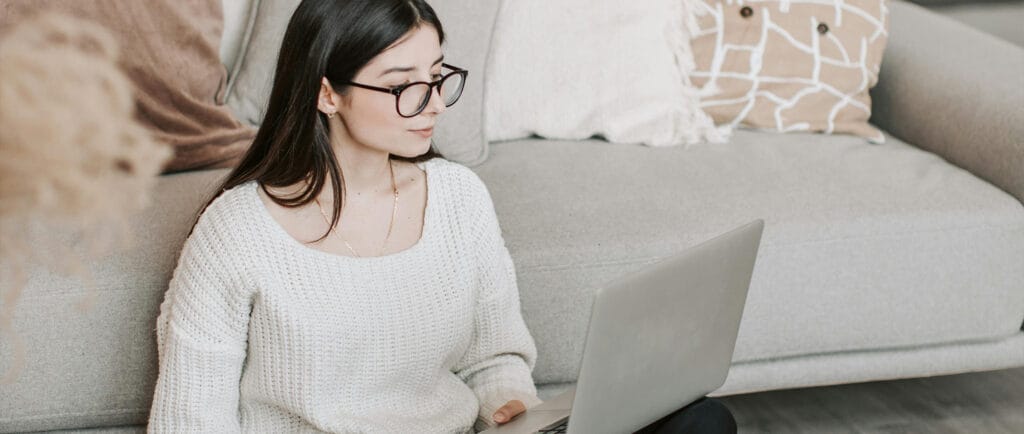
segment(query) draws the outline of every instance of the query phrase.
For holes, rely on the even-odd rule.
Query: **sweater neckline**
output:
[[[274,219],[260,197],[258,191],[259,185],[258,181],[251,181],[249,188],[249,197],[254,203],[262,220],[270,229],[270,233],[276,237],[282,239],[288,245],[314,259],[322,259],[350,263],[375,263],[384,261],[397,260],[412,255],[421,250],[433,234],[435,224],[434,209],[434,203],[436,199],[436,176],[433,172],[432,160],[414,163],[420,168],[424,170],[427,196],[424,212],[424,218],[420,238],[411,246],[403,250],[381,256],[360,257],[350,256],[326,252],[306,245],[293,237]]]

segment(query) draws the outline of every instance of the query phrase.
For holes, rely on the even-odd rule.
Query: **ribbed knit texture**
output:
[[[492,414],[510,399],[521,399],[529,408],[539,403],[531,374],[537,356],[534,342],[522,319],[513,262],[506,248],[489,193],[475,173],[462,165],[437,158],[417,164],[427,172],[428,197],[421,240],[407,250],[379,257],[354,258],[322,252],[296,241],[273,219],[259,197],[255,180],[226,191],[206,209],[184,246],[161,308],[156,328],[159,356],[159,373],[147,431],[152,432],[210,432],[463,433],[493,425]]]

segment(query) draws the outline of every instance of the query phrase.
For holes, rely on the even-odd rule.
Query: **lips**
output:
[[[428,128],[416,130],[409,130],[412,132],[423,137],[427,137],[428,138],[432,136],[433,130],[433,126]]]

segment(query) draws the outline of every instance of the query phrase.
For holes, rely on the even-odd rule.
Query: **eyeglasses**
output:
[[[431,82],[414,82],[391,88],[385,88],[350,82],[346,84],[362,88],[392,94],[396,96],[396,109],[399,115],[407,118],[416,116],[426,108],[433,93],[433,89],[437,88],[446,107],[453,105],[459,98],[464,88],[468,71],[451,65],[442,63],[442,67],[453,71],[444,75],[441,79]]]

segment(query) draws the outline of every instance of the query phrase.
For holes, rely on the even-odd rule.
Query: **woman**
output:
[[[521,317],[514,267],[503,241],[489,192],[471,170],[444,159],[432,149],[430,136],[440,114],[458,99],[468,72],[445,63],[440,49],[445,35],[434,11],[423,0],[305,0],[297,7],[284,36],[266,116],[250,150],[201,213],[184,246],[157,321],[160,368],[149,424],[150,432],[201,430],[220,432],[351,432],[440,433],[467,432],[506,422],[539,402],[531,375],[536,355],[534,343]]]

